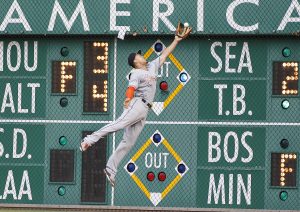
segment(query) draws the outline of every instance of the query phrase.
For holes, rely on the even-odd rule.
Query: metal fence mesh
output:
[[[203,208],[299,209],[298,171],[299,129],[299,90],[298,69],[300,54],[298,34],[300,4],[297,0],[281,1],[238,0],[214,1],[145,0],[77,1],[14,1],[3,2],[0,12],[0,164],[0,203],[27,204],[144,206]],[[83,153],[79,151],[79,144],[85,136],[117,120],[124,110],[123,104],[131,68],[128,64],[128,54],[141,50],[146,61],[152,61],[161,55],[173,41],[178,21],[187,22],[193,27],[193,32],[188,38],[180,42],[159,69],[156,78],[156,93],[144,127],[134,145],[118,166],[115,189],[110,186],[103,171],[110,156],[121,142],[124,130],[109,134]]]

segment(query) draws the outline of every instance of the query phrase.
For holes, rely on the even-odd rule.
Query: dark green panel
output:
[[[300,107],[299,94],[291,96],[292,95],[272,95],[273,84],[273,67],[274,61],[279,61],[283,62],[296,61],[298,62],[300,57],[300,49],[299,40],[291,38],[291,39],[273,39],[269,42],[273,44],[269,46],[269,56],[267,74],[267,106],[266,110],[267,116],[267,120],[274,122],[298,122],[300,118],[300,112],[299,114]],[[284,57],[282,53],[283,49],[287,47],[291,50],[291,55],[288,57]],[[283,109],[281,104],[284,99],[288,100],[290,104],[288,109]],[[299,81],[298,86],[299,88]]]
[[[36,80],[32,79],[31,80],[27,79],[0,79],[0,96],[1,112],[0,117],[18,118],[23,117],[45,117],[46,101],[45,103],[46,97],[45,95],[46,91],[46,87],[45,80],[37,79]]]
[[[265,208],[277,210],[298,210],[300,205],[299,198],[299,155],[297,155],[297,162],[298,164],[296,176],[296,180],[297,188],[289,188],[277,187],[271,186],[271,174],[272,170],[271,163],[271,157],[272,153],[280,153],[287,154],[293,152],[295,152],[299,154],[300,144],[298,141],[300,141],[299,126],[290,126],[283,124],[282,125],[272,126],[267,128],[266,133],[266,146],[265,165],[266,163],[265,176]],[[282,191],[288,191],[288,197],[286,201],[281,201],[279,198],[279,193]],[[280,145],[280,141],[283,139],[287,139],[290,145],[284,150]]]
[[[44,171],[45,175],[44,181],[45,191],[44,193],[45,197],[45,204],[59,204],[64,205],[68,204],[70,205],[74,204],[78,205],[85,204],[107,204],[110,199],[111,192],[110,187],[103,175],[102,171],[104,167],[103,165],[95,167],[91,164],[85,164],[94,167],[93,170],[89,169],[90,173],[94,173],[88,177],[99,180],[100,175],[102,181],[104,178],[104,189],[106,191],[105,202],[85,202],[81,201],[82,181],[85,181],[85,185],[90,186],[95,189],[92,191],[100,192],[99,188],[103,189],[103,187],[100,186],[92,180],[88,181],[82,174],[83,158],[83,153],[79,151],[79,144],[82,139],[82,133],[85,131],[95,131],[104,126],[104,124],[90,123],[76,123],[64,124],[48,124],[46,128],[45,146],[46,150],[44,154],[45,162],[47,166]],[[74,182],[50,182],[50,153],[51,149],[74,151]],[[106,156],[100,155],[97,147],[93,147],[90,151],[85,153],[87,156],[91,152],[94,154],[89,156],[96,163],[105,163],[112,151],[112,137],[111,134],[108,138],[106,149]],[[58,193],[58,189],[61,185],[65,187],[65,195],[61,196]],[[59,139],[61,136],[65,136],[67,141],[64,146],[59,143]],[[106,160],[104,161],[100,159],[105,156]],[[101,172],[95,172],[94,170],[101,170]],[[103,146],[103,143],[98,143],[98,145]],[[98,154],[100,158],[96,158]]]
[[[237,81],[221,80],[199,80],[199,119],[203,120],[204,119],[232,120],[264,120],[266,116],[265,106],[266,104],[266,86],[264,80],[255,80],[247,81],[241,80]],[[222,92],[222,98],[219,98],[220,89]],[[233,98],[235,90],[236,92],[237,99]],[[237,102],[235,106],[234,107],[234,102]],[[221,90],[221,86],[225,88]],[[241,97],[245,94],[244,98]],[[238,99],[241,101],[236,101]],[[222,104],[222,107],[219,106]],[[217,88],[213,87],[217,86]]]
[[[35,163],[44,164],[44,157],[45,141],[44,143],[45,135],[45,126],[41,125],[31,124],[2,124],[0,130],[1,128],[0,139],[1,143],[3,146],[2,150],[4,150],[0,156],[0,163],[3,164],[11,163],[12,164],[31,164]]]
[[[166,138],[174,150],[184,162],[189,169],[179,181],[158,204],[157,207],[196,207],[197,163],[197,126],[181,125],[171,125],[157,124],[153,125],[147,124],[138,139],[136,144],[128,154],[122,161],[118,170],[118,174],[116,179],[118,184],[115,189],[115,205],[130,206],[141,206],[154,207],[153,203],[149,200],[125,169],[126,165],[136,153],[143,145],[154,133],[157,129]],[[170,152],[161,144],[157,147],[152,143],[141,155],[136,161],[138,168],[135,173],[150,192],[157,193],[163,192],[166,188],[174,179],[177,174],[175,169],[178,164]],[[147,180],[147,173],[152,171],[155,175],[155,179],[151,182]],[[165,172],[166,176],[166,181],[159,181],[158,176],[159,172]],[[121,142],[123,134],[122,132],[116,134],[116,142],[117,146]]]
[[[228,77],[232,78],[249,77],[266,77],[267,53],[267,49],[264,40],[259,38],[253,39],[249,38],[239,39],[226,38],[224,39],[210,39],[206,42],[201,42],[199,50],[200,64],[199,66],[200,68],[201,77]]]
[[[20,76],[28,77],[39,76],[43,77],[46,73],[46,59],[47,55],[46,53],[47,45],[46,41],[39,39],[13,39],[9,40],[5,39],[6,40],[0,41],[0,46],[2,46],[0,53],[0,59],[3,63],[3,66],[0,67],[0,77],[6,76],[5,77],[9,76],[13,77]]]
[[[257,167],[264,167],[265,159],[265,128],[253,128],[247,127],[243,128],[239,127],[198,127],[198,167],[208,166],[211,167]]]
[[[255,208],[259,209],[264,207],[264,189],[261,182],[265,181],[264,180],[264,171],[246,170],[219,170],[199,169],[197,172],[197,182],[199,182],[197,185],[197,207],[206,208]]]
[[[44,190],[43,182],[44,174],[44,166],[11,166],[5,165],[7,166],[1,166],[0,179],[1,179],[0,190],[0,203],[10,203],[19,204],[23,203],[30,204],[42,204],[44,196],[43,194]]]
[[[50,87],[46,92],[47,105],[46,112],[49,119],[58,120],[99,120],[103,121],[112,119],[114,89],[113,91],[114,75],[114,44],[111,38],[105,37],[96,37],[90,38],[63,39],[55,38],[48,42],[52,44],[48,47],[47,76],[47,83]],[[91,87],[85,91],[84,86],[84,62],[85,64],[84,55],[84,43],[87,41],[104,42],[108,42],[109,46],[108,59],[108,83],[107,90],[108,94],[107,111],[108,112],[95,114],[87,113],[83,115],[84,99],[84,92],[88,93],[92,93],[93,84],[86,84]],[[51,93],[52,73],[52,61],[76,61],[76,94],[68,95],[62,93],[52,94]],[[67,47],[70,53],[65,57],[60,54],[60,52],[63,47]],[[68,104],[64,107],[60,106],[60,102],[62,98],[67,98]],[[103,87],[97,91],[100,93],[104,93]],[[59,80],[60,83],[60,76],[56,76]],[[98,74],[100,77],[102,74]]]

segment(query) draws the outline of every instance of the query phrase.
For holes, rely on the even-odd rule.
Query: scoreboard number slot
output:
[[[297,62],[292,61],[290,62],[274,62],[273,65],[273,85],[272,94],[274,95],[287,96],[287,95],[292,96],[298,96],[299,91],[298,90],[298,67],[299,63]]]
[[[106,178],[103,169],[107,161],[107,137],[105,137],[96,142],[94,146],[86,151],[82,155],[81,170],[81,202],[98,203],[105,203],[106,201],[107,190],[106,187]],[[82,131],[82,139],[93,132],[92,131]]]
[[[75,178],[73,177],[75,177],[74,170],[75,172],[74,166],[75,154],[74,150],[69,150],[51,149],[50,152],[50,182],[58,182],[62,183],[63,182],[67,183],[68,182],[70,183],[74,182]]]
[[[278,187],[283,187],[281,188],[287,187],[296,188],[297,186],[296,182],[297,168],[297,154],[295,153],[271,153],[271,186]]]
[[[52,94],[65,94],[63,95],[70,94],[76,94],[76,65],[77,65],[75,61],[53,61],[52,64]]]
[[[109,50],[109,46],[108,42],[99,41],[95,42],[84,42],[84,103],[83,108],[84,112],[93,112],[108,113],[108,100],[109,96],[108,91],[108,77],[109,59],[108,54]]]

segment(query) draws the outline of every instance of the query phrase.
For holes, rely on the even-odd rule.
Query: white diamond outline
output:
[[[182,178],[187,172],[188,172],[189,168],[183,160],[181,160],[177,165],[175,168],[176,172],[180,175],[181,175]],[[178,165],[182,164],[186,167],[186,171],[183,173],[178,172],[177,168],[178,166]]]
[[[157,147],[163,142],[165,138],[164,137],[160,131],[158,130],[156,130],[151,136],[150,138],[153,144]],[[155,143],[153,139],[153,137],[155,134],[159,134],[161,137],[161,141],[159,143]]]
[[[126,163],[126,166],[125,164],[124,168],[129,175],[131,176],[138,170],[138,166],[137,165],[131,158],[130,161]],[[127,167],[129,163],[133,163],[135,166],[136,167],[134,171],[133,172],[129,172],[127,169]]]
[[[164,43],[159,39],[157,39],[151,47],[156,55],[159,56],[160,56],[166,47]],[[157,43],[161,43],[163,46],[163,48],[161,52],[156,52],[155,48],[155,44]]]
[[[190,81],[191,77],[185,69],[184,69],[176,76],[178,77],[176,77],[179,82],[180,83],[184,86]],[[187,77],[187,81],[185,82],[181,82],[179,77],[182,73],[186,73],[188,78]]]

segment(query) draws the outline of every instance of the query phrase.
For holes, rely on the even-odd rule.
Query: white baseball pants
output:
[[[116,174],[118,166],[121,161],[134,145],[145,124],[146,119],[149,109],[147,105],[143,102],[141,98],[135,97],[131,101],[127,109],[125,109],[119,118],[113,122],[105,126],[91,134],[85,137],[84,140],[85,141],[92,145],[100,139],[105,136],[111,133],[124,129],[123,138],[115,151],[110,157],[107,163],[107,167],[113,176],[114,178]]]

